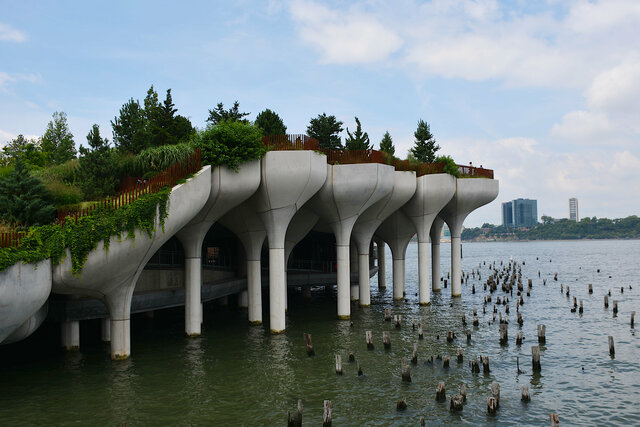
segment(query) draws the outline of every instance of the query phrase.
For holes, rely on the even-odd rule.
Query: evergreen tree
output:
[[[56,164],[61,164],[76,157],[76,152],[74,140],[68,126],[66,113],[62,112],[55,112],[52,117],[52,120],[48,123],[47,128],[42,138],[42,142],[41,146],[43,151],[48,157],[48,162]]]
[[[367,133],[362,131],[361,124],[357,116],[355,119],[357,125],[356,129],[353,134],[352,134],[347,127],[347,132],[348,136],[345,140],[345,149],[350,150],[371,150],[370,140]]]
[[[52,196],[44,187],[39,179],[31,176],[27,168],[19,157],[15,163],[15,168],[9,175],[0,180],[0,219],[9,223],[16,223],[25,226],[50,223],[53,219],[55,214],[55,209],[52,203]]]
[[[146,148],[145,127],[145,113],[139,102],[132,98],[122,106],[119,113],[119,117],[115,117],[111,123],[113,131],[113,140],[116,147],[123,153],[137,153]]]
[[[380,151],[386,152],[387,153],[392,156],[395,154],[395,147],[393,143],[393,141],[388,131],[386,131],[380,143]]]
[[[343,130],[342,126],[343,122],[337,120],[335,116],[327,116],[324,112],[315,118],[312,118],[308,127],[307,128],[307,134],[319,141],[320,147],[328,149],[337,150],[343,149],[341,139],[339,135]]]
[[[115,176],[116,162],[115,155],[110,148],[107,138],[103,139],[100,135],[99,126],[95,123],[87,136],[87,142],[90,148],[80,147],[80,172],[81,180],[80,185],[86,198],[91,199],[97,199],[107,195],[114,194],[119,179]]]
[[[278,114],[269,109],[266,109],[257,115],[254,125],[262,129],[264,135],[277,135],[286,134],[286,127],[281,119]]]
[[[425,163],[433,163],[435,160],[435,153],[441,148],[436,143],[435,137],[431,134],[429,124],[420,119],[418,123],[417,129],[414,133],[415,140],[415,144],[411,151],[411,153],[417,161]]]
[[[235,101],[232,108],[225,110],[223,104],[224,103],[218,103],[215,109],[209,111],[209,116],[207,120],[209,122],[213,125],[217,125],[219,123],[223,121],[239,121],[243,123],[249,123],[248,119],[242,119],[251,113],[241,112],[239,110],[239,102]]]
[[[41,147],[41,139],[35,140],[34,139],[28,140],[21,134],[9,142],[4,146],[0,155],[0,166],[8,166],[13,164],[19,157],[27,166],[35,166],[42,167],[46,166],[47,158]]]

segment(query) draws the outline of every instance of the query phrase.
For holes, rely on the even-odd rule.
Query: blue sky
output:
[[[356,115],[376,145],[386,129],[392,134],[398,153],[404,156],[413,143],[412,134],[420,117],[429,123],[443,153],[452,155],[457,162],[493,168],[502,188],[497,200],[470,215],[465,226],[500,222],[500,202],[520,197],[538,199],[538,213],[567,218],[569,197],[579,197],[580,216],[619,217],[640,213],[640,23],[640,0],[585,1],[581,0],[513,1],[470,0],[323,2],[309,0],[213,2],[45,2],[0,0],[0,146],[19,134],[41,136],[54,111],[66,111],[77,145],[83,142],[91,124],[98,123],[104,135],[111,137],[110,121],[129,98],[142,99],[152,83],[162,97],[169,87],[178,110],[197,126],[204,127],[208,109],[220,102],[230,104],[235,100],[253,117],[267,107],[279,113],[291,133],[304,133],[309,120],[321,112],[335,115],[352,129]]]

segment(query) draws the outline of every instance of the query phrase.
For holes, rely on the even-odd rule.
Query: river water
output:
[[[184,337],[182,308],[158,311],[153,318],[135,315],[132,321],[132,357],[125,361],[110,361],[107,346],[100,342],[98,321],[81,323],[81,352],[66,353],[58,349],[58,326],[48,323],[26,342],[0,347],[0,418],[4,425],[181,425],[286,425],[287,410],[293,411],[299,398],[304,402],[303,420],[306,425],[321,425],[324,399],[332,400],[334,425],[418,425],[421,415],[432,425],[549,425],[549,413],[558,413],[564,425],[640,425],[640,342],[636,331],[630,327],[630,311],[640,311],[640,241],[555,241],[551,242],[463,243],[463,271],[479,269],[483,279],[469,278],[459,299],[450,298],[450,287],[432,295],[432,305],[422,308],[417,303],[417,244],[411,243],[407,251],[406,302],[393,303],[389,264],[386,293],[377,291],[377,278],[372,278],[372,307],[364,309],[352,305],[352,323],[336,320],[335,292],[315,291],[311,301],[290,293],[286,334],[271,336],[267,328],[247,325],[245,310],[206,303],[202,337],[191,339]],[[525,321],[521,328],[516,324],[515,293],[510,302],[509,345],[500,347],[498,322],[492,323],[492,305],[482,314],[483,285],[489,274],[489,263],[507,262],[511,257],[521,263],[524,288],[531,277],[534,288],[520,310]],[[546,345],[541,345],[541,374],[531,373],[531,345],[537,345],[536,324],[546,324]],[[462,412],[453,414],[448,409],[448,398],[463,382],[467,387],[467,401]],[[410,359],[414,342],[420,347],[418,365],[411,365],[412,383],[401,382],[401,358]],[[487,401],[493,381],[500,383],[500,405],[497,415],[487,416]],[[489,355],[491,373],[473,374],[468,361],[478,355]],[[401,330],[384,321],[384,308],[404,317]],[[303,342],[303,331],[312,334],[316,355],[308,358]],[[437,382],[446,382],[447,403],[435,401]],[[437,360],[430,364],[426,358],[438,354],[452,357],[448,370]],[[584,314],[571,313],[573,295],[584,301]],[[442,274],[449,272],[448,244],[442,244]],[[334,354],[342,354],[344,375],[335,375]],[[374,332],[375,350],[366,350],[365,330]],[[354,353],[365,374],[358,377],[354,363],[348,363],[348,353]],[[529,386],[531,401],[525,404],[520,401],[520,387]],[[391,350],[383,349],[381,334],[391,330]],[[423,323],[424,339],[420,340],[410,323]],[[615,358],[609,356],[607,336],[615,337]],[[447,330],[455,330],[458,337],[452,344],[445,340]],[[480,326],[471,326],[473,307],[478,309]],[[526,338],[522,346],[515,346],[515,335],[521,330]],[[408,409],[399,413],[395,403],[406,397]],[[464,363],[456,363],[456,349],[464,348]],[[605,310],[602,297],[611,289],[610,307]],[[560,283],[571,288],[571,299],[560,291]],[[612,300],[618,300],[619,314],[612,315]],[[464,329],[472,329],[472,341],[467,344]],[[460,323],[463,312],[470,323],[466,328]],[[593,284],[594,294],[588,294],[588,282]],[[523,374],[516,373],[516,356]],[[493,296],[493,301],[504,294],[499,290]],[[470,293],[475,282],[477,294]]]

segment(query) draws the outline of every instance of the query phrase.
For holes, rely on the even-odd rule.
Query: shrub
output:
[[[79,167],[79,159],[73,159],[61,164],[41,169],[34,169],[30,171],[31,175],[41,180],[45,184],[52,181],[57,181],[69,184],[73,184],[78,181]]]
[[[82,202],[84,196],[82,190],[76,186],[63,183],[59,181],[52,181],[45,184],[45,186],[52,196],[54,204],[57,207],[65,205],[73,205]]]
[[[450,156],[445,156],[444,155],[436,157],[435,162],[444,164],[444,172],[452,175],[456,177],[460,177],[460,172],[458,167]]]
[[[37,178],[31,176],[23,162],[19,158],[15,164],[15,168],[7,177],[0,179],[0,220],[11,223],[15,223],[27,226],[38,224],[45,224],[49,223],[53,220],[55,213],[51,195]]]
[[[135,157],[135,165],[136,175],[143,175],[148,172],[159,172],[178,162],[182,162],[195,151],[195,147],[193,143],[182,143],[174,145],[167,145],[149,148],[142,151]]]
[[[238,169],[239,164],[247,161],[262,158],[266,152],[266,148],[261,140],[262,136],[261,130],[253,125],[237,121],[223,121],[214,126],[210,126],[196,136],[196,145],[202,149],[202,158],[203,164],[209,164],[213,166],[221,165],[225,165],[235,170]]]

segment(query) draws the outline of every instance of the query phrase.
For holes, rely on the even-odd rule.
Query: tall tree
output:
[[[356,125],[357,123],[356,129],[353,134],[352,134],[347,127],[347,132],[348,136],[345,140],[345,149],[350,150],[367,150],[371,149],[370,141],[369,137],[367,133],[362,131],[361,123],[357,116],[355,117]]]
[[[89,148],[80,147],[80,172],[81,180],[80,185],[86,198],[94,199],[113,194],[118,183],[118,179],[115,175],[116,161],[107,139],[101,137],[98,124],[94,124],[86,137]]]
[[[243,112],[239,112],[239,102],[235,101],[232,108],[225,110],[223,105],[220,101],[213,110],[209,110],[209,116],[207,120],[209,122],[213,125],[217,125],[219,123],[223,121],[239,121],[243,123],[248,123],[249,121],[243,118],[247,116],[251,113]]]
[[[145,113],[138,100],[131,99],[122,106],[119,113],[119,117],[115,117],[111,123],[113,131],[113,140],[116,147],[122,152],[137,153],[146,148],[145,127]]]
[[[320,147],[335,150],[343,149],[341,139],[339,135],[343,130],[342,126],[343,122],[337,120],[335,116],[327,116],[326,113],[322,113],[315,118],[312,118],[308,127],[307,128],[307,134],[319,141]]]
[[[436,143],[435,137],[431,134],[429,124],[420,119],[418,123],[417,129],[414,133],[415,141],[414,147],[411,149],[411,153],[416,160],[426,163],[433,163],[435,160],[435,153],[441,148]]]
[[[386,152],[387,153],[392,156],[395,154],[395,147],[393,143],[393,141],[388,131],[386,131],[380,143],[380,151]]]
[[[42,167],[46,165],[47,157],[43,151],[41,145],[41,139],[32,139],[28,140],[21,134],[9,142],[4,146],[0,155],[0,166],[7,166],[15,163],[16,159],[21,159],[27,166],[37,166]]]
[[[278,114],[269,109],[266,109],[257,115],[254,125],[262,129],[264,135],[277,135],[286,134],[286,127]]]
[[[0,220],[25,226],[40,224],[48,224],[53,220],[55,213],[55,209],[52,203],[52,196],[44,187],[39,179],[31,176],[27,168],[19,157],[16,161],[14,170],[7,176],[0,180]]]
[[[67,115],[63,112],[55,112],[52,117],[52,120],[48,123],[47,128],[42,138],[41,148],[47,155],[50,163],[61,164],[76,157],[77,154],[72,134],[69,129],[67,121]]]

